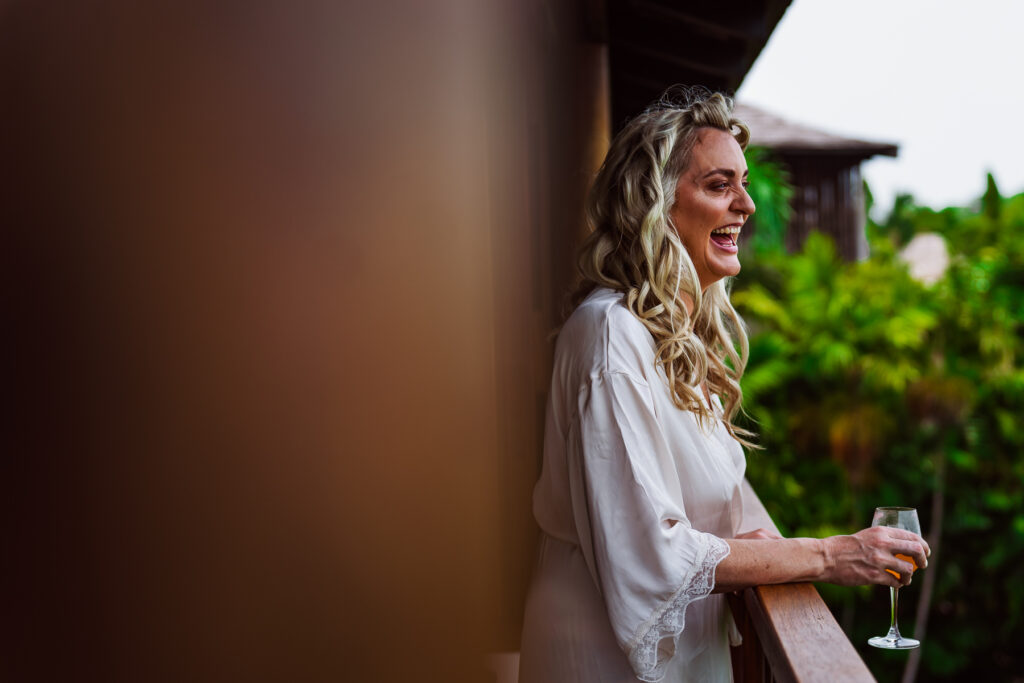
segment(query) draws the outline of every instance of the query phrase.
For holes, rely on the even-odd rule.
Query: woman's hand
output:
[[[823,580],[840,585],[880,584],[898,588],[910,584],[913,569],[926,567],[930,549],[925,541],[918,535],[905,530],[888,527],[872,527],[848,536],[835,536],[823,539],[826,559],[826,566]],[[896,557],[897,553],[914,559],[916,567]],[[885,570],[896,572],[898,578]]]

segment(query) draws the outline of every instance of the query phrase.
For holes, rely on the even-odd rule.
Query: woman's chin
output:
[[[733,277],[739,274],[741,270],[741,265],[737,254],[732,254],[725,258],[720,254],[716,254],[717,258],[709,259],[706,265],[708,271],[702,274],[701,280],[704,288],[705,289],[715,282],[727,277]]]

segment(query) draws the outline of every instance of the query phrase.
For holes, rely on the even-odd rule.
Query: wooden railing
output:
[[[734,680],[738,683],[759,683],[776,681],[780,683],[870,683],[875,679],[811,583],[758,586],[728,595],[729,604],[744,644],[732,649]],[[778,531],[751,487],[744,482],[745,521],[750,528],[761,527]]]
[[[753,587],[729,596],[729,603],[744,643],[733,649],[734,680],[738,683],[777,681],[781,683],[807,683],[821,681],[840,683],[865,683],[876,681],[812,584],[804,583]]]

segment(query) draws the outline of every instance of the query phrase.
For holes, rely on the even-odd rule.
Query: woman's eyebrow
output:
[[[726,168],[717,168],[709,171],[702,176],[702,180],[716,174],[720,174],[733,179],[736,175],[735,170]],[[744,170],[743,177],[747,176],[749,172],[748,170]]]

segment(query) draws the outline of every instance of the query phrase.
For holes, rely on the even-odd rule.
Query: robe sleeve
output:
[[[671,453],[655,411],[651,388],[646,382],[627,374],[607,372],[593,378],[578,394],[578,431],[567,445],[573,473],[570,477],[573,513],[587,565],[602,594],[616,640],[625,653],[636,676],[643,681],[660,681],[673,656],[689,659],[700,651],[676,652],[680,635],[687,628],[701,628],[700,624],[686,624],[686,607],[712,593],[716,566],[729,554],[729,546],[716,536],[693,529],[687,517]],[[694,439],[706,438],[695,425]]]

